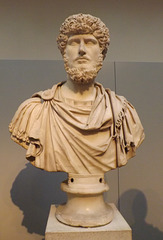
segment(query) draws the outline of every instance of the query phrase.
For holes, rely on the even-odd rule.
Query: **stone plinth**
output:
[[[114,217],[111,223],[108,224],[104,226],[98,227],[88,228],[76,227],[72,227],[59,222],[56,218],[55,215],[56,209],[55,205],[52,205],[50,211],[45,234],[45,240],[92,240],[90,239],[97,240],[132,240],[132,234],[131,229],[120,213],[117,209],[114,204],[110,204],[114,211]]]

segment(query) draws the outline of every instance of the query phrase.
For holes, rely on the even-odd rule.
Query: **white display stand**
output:
[[[104,226],[90,228],[76,227],[72,227],[59,222],[56,218],[55,215],[56,209],[55,205],[52,205],[50,211],[46,229],[45,236],[45,240],[98,240],[132,240],[132,233],[131,229],[120,213],[117,209],[114,204],[110,204],[114,211],[114,217],[111,223],[108,224]]]

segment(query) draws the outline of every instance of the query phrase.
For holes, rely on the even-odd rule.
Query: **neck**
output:
[[[70,98],[75,100],[84,101],[93,101],[95,98],[96,91],[94,85],[94,81],[88,84],[81,84],[75,83],[69,76],[67,80],[62,86],[62,93],[65,98]]]

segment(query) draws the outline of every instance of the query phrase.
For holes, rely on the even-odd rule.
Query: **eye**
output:
[[[72,42],[68,43],[70,46],[74,46],[78,44],[77,43],[76,41],[70,41]]]
[[[79,44],[79,41],[76,39],[71,39],[68,41],[68,45],[73,46],[75,46]]]
[[[97,43],[98,42],[94,39],[85,39],[85,44],[90,45],[96,45]]]

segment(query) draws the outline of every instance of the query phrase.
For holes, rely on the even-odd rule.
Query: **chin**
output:
[[[72,78],[74,79],[71,78],[72,81],[78,85],[81,85],[86,86],[91,84],[94,83],[94,78],[92,79],[88,78],[90,79],[86,79],[82,78],[81,79],[77,78]]]
[[[94,82],[95,79],[99,71],[102,67],[102,62],[103,64],[102,58],[99,58],[99,60],[96,66],[91,66],[85,63],[79,65],[78,63],[76,66],[77,67],[70,67],[66,58],[64,58],[65,65],[65,69],[70,78],[74,83],[82,85],[88,85]]]
[[[96,68],[91,70],[75,68],[70,68],[66,69],[66,71],[68,74],[71,80],[77,84],[86,85],[93,83],[95,78],[96,77],[98,72]]]

